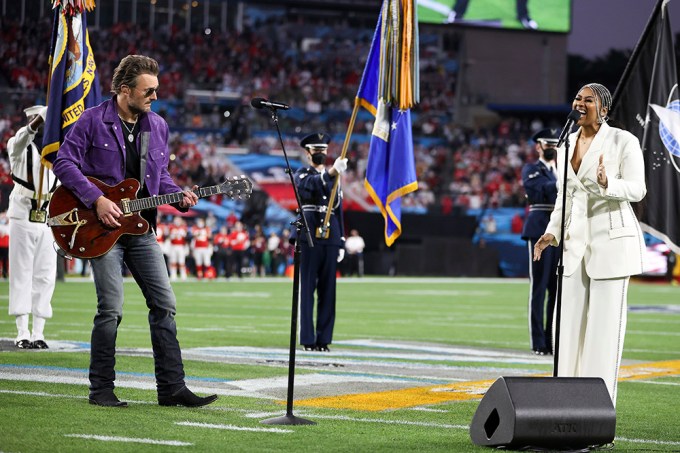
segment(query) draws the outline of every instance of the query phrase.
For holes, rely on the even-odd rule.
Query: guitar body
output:
[[[108,252],[122,235],[143,235],[149,230],[149,224],[138,212],[165,204],[180,203],[186,195],[182,192],[159,195],[140,199],[136,198],[141,183],[134,179],[126,179],[114,186],[110,186],[95,178],[87,177],[89,181],[95,185],[103,192],[104,196],[119,206],[124,214],[116,220],[122,225],[117,228],[109,228],[99,221],[95,209],[88,208],[64,186],[59,186],[52,196],[48,209],[49,217],[46,223],[52,230],[55,241],[62,250],[72,256],[85,259],[95,258]],[[218,185],[195,189],[191,191],[200,198],[218,194],[224,194],[232,199],[244,200],[249,198],[254,184],[243,175],[230,178]]]
[[[122,225],[117,228],[109,228],[99,221],[94,208],[88,208],[64,186],[59,186],[53,195],[48,208],[50,223],[55,240],[61,249],[71,256],[86,259],[98,257],[108,252],[122,235],[126,234],[137,235],[145,234],[149,228],[148,222],[138,213],[132,213],[121,216],[117,221]],[[120,204],[121,200],[135,200],[140,186],[139,182],[132,178],[124,180],[114,186],[110,186],[95,178],[87,178],[103,192],[105,197],[116,203]]]

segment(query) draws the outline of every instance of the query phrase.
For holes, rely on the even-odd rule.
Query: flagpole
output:
[[[339,186],[340,174],[335,179],[329,198],[329,201],[324,220],[322,226],[317,230],[315,234],[317,238],[328,238],[330,234],[330,217],[332,213],[332,208],[335,202],[336,194]],[[356,118],[360,105],[359,99],[355,98],[353,110],[351,115],[341,153],[340,158],[345,158],[348,149]]]
[[[39,180],[37,196],[37,207],[41,206],[42,199],[42,195],[43,183],[45,171],[45,160],[42,155],[42,148],[43,144],[41,144],[41,148],[40,152],[41,156],[40,161]],[[48,57],[48,76],[46,92],[46,107],[49,103],[53,64],[53,56],[51,50],[51,48]],[[45,121],[41,127],[46,127]],[[55,14],[59,14],[58,10]]]
[[[638,55],[641,51],[642,43],[644,43],[654,27],[655,19],[659,13],[664,2],[667,2],[671,0],[658,0],[652,13],[649,18],[644,30],[633,51],[629,59],[612,97],[612,110],[615,109],[620,92],[627,83]]]

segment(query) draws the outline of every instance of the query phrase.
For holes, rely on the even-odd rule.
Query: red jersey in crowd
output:
[[[191,230],[193,240],[192,240],[194,248],[206,248],[210,247],[211,243],[211,239],[212,233],[208,227],[204,226],[194,226]]]
[[[213,244],[219,249],[229,249],[231,245],[229,234],[225,232],[219,231],[213,238]]]
[[[229,235],[231,246],[234,251],[244,251],[248,249],[250,245],[250,240],[248,231],[243,230],[243,226],[240,222],[236,222],[234,229]]]
[[[188,232],[186,226],[182,225],[172,224],[169,229],[169,237],[171,245],[186,245],[186,240]]]

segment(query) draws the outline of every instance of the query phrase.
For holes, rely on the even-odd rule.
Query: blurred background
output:
[[[519,238],[527,208],[521,178],[521,166],[537,158],[530,136],[544,127],[561,128],[571,108],[571,99],[585,82],[602,83],[613,92],[656,1],[529,0],[530,22],[521,20],[513,2],[472,0],[464,17],[450,18],[455,1],[420,0],[419,9],[421,103],[412,110],[415,158],[419,189],[403,198],[402,234],[391,248],[385,245],[383,219],[363,186],[373,119],[367,111],[359,112],[348,150],[349,170],[342,176],[346,232],[355,229],[363,237],[362,274],[526,277],[529,269],[525,242]],[[151,56],[161,64],[159,99],[152,106],[170,124],[172,160],[170,170],[180,186],[217,184],[231,176],[244,174],[256,184],[252,198],[243,202],[215,197],[203,200],[182,219],[189,229],[201,217],[214,231],[242,220],[251,236],[249,262],[236,264],[254,275],[283,275],[291,260],[285,235],[295,217],[295,202],[280,144],[269,114],[249,107],[251,98],[261,97],[290,104],[290,110],[279,111],[279,122],[293,169],[306,164],[298,141],[311,132],[325,132],[334,137],[329,150],[329,163],[340,153],[382,1],[376,0],[301,1],[165,0],[106,0],[87,15],[89,34],[103,94],[108,97],[113,69],[124,55],[136,53]],[[53,13],[48,0],[1,0],[0,11],[0,212],[5,211],[12,186],[5,143],[25,122],[23,108],[45,103]],[[647,278],[669,279],[675,257],[662,243],[648,236]],[[171,225],[178,213],[169,207],[162,210],[162,225]],[[66,271],[87,273],[86,265],[70,263]],[[263,269],[254,269],[257,253],[265,255]]]

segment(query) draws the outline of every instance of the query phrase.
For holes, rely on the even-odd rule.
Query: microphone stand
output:
[[[555,319],[553,362],[553,377],[558,377],[559,350],[560,336],[561,312],[562,292],[564,269],[563,256],[564,258],[564,242],[566,211],[566,203],[567,183],[569,159],[569,135],[574,123],[568,123],[565,127],[567,130],[564,139],[564,145],[565,153],[563,169],[562,206],[560,230],[560,243],[558,248],[557,289],[555,305],[556,314]]]
[[[299,275],[301,248],[300,243],[303,231],[309,247],[314,246],[306,219],[303,213],[299,193],[295,182],[279,126],[276,108],[272,106],[267,106],[271,111],[271,116],[276,128],[286,163],[286,172],[289,176],[295,195],[299,217],[290,224],[296,226],[296,239],[294,249],[294,274],[291,319],[289,362],[286,415],[263,420],[260,423],[274,425],[313,425],[317,422],[294,416],[293,411],[293,403],[297,330],[298,307],[300,279]]]

